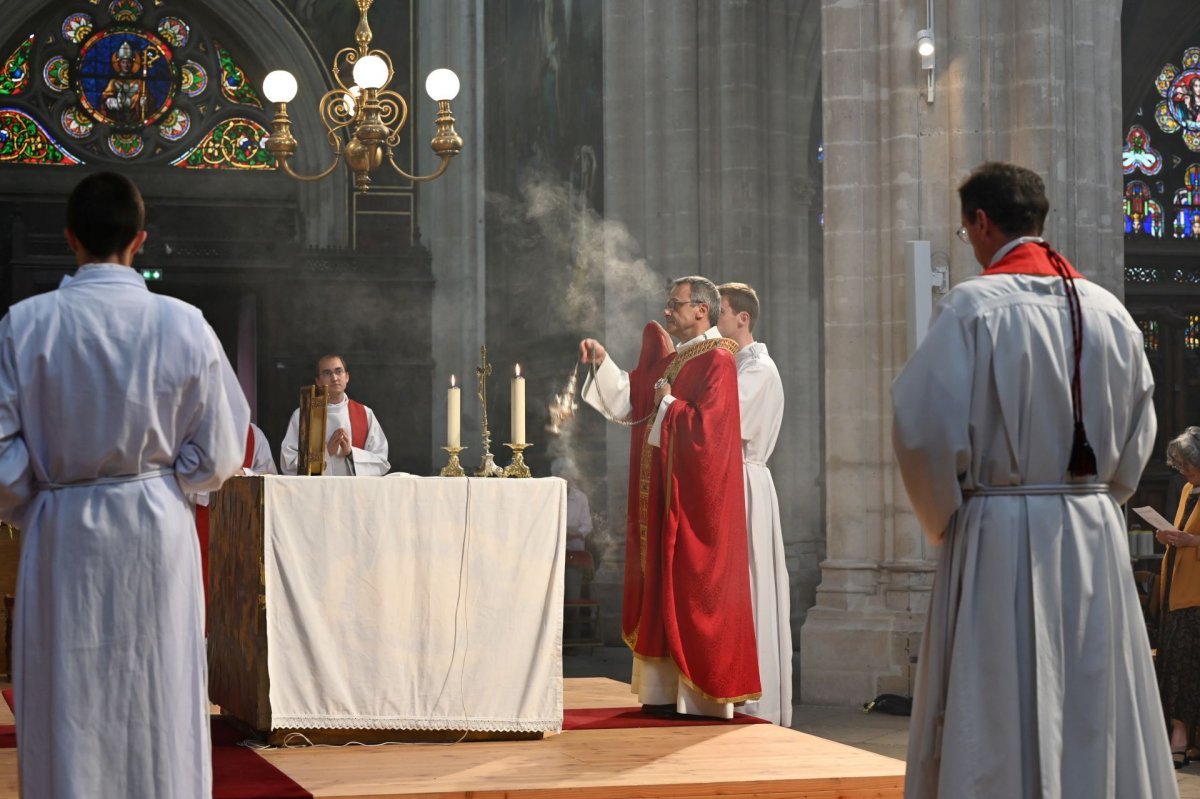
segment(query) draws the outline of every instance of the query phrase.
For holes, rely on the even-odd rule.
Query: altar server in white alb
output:
[[[349,398],[346,392],[351,373],[340,355],[326,355],[319,359],[317,367],[317,384],[328,388],[328,398],[326,422],[326,475],[376,476],[386,474],[390,467],[388,460],[388,442],[372,410],[368,407]],[[281,446],[280,461],[281,472],[286,475],[296,475],[298,466],[299,408],[291,417],[286,435]]]
[[[15,703],[21,794],[28,799],[111,797],[211,797],[211,767],[200,561],[188,493],[214,490],[240,470],[250,416],[247,403],[215,334],[194,306],[150,292],[131,262],[145,240],[143,203],[136,187],[124,176],[101,172],[83,179],[68,199],[66,237],[80,268],[65,287],[14,304],[0,323],[0,516],[23,528],[13,647]]]
[[[721,306],[717,327],[722,336],[735,340],[741,349],[735,354],[739,396],[751,582],[762,697],[746,702],[742,712],[790,727],[792,711],[792,643],[790,621],[790,595],[777,494],[768,462],[775,447],[783,418],[784,396],[780,375],[764,343],[755,341],[753,334],[761,309],[756,291],[745,283],[727,283],[720,286]]]
[[[984,272],[957,285],[937,306],[926,338],[892,385],[895,452],[916,519],[940,552],[918,665],[909,738],[905,796],[909,799],[992,797],[1043,799],[1148,799],[1178,795],[1143,617],[1132,578],[1121,504],[1132,496],[1154,444],[1153,381],[1139,328],[1115,296],[1085,279],[1040,237],[1049,206],[1041,177],[1019,165],[991,162],[978,167],[959,188],[963,237]]]

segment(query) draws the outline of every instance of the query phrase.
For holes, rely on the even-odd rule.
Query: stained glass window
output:
[[[1124,174],[1128,175],[1137,170],[1147,176],[1154,176],[1162,169],[1163,161],[1161,154],[1150,145],[1150,134],[1140,125],[1133,125],[1127,134],[1125,147],[1122,152],[1122,162]]]
[[[157,164],[204,169],[270,169],[276,164],[263,145],[270,122],[247,67],[238,48],[216,40],[190,16],[188,4],[167,0],[93,0],[66,8],[62,15],[46,19],[44,28],[10,44],[10,54],[0,77],[0,94],[13,98],[4,105],[18,115],[5,119],[6,138],[0,159],[28,163],[120,163]],[[33,144],[45,141],[40,151]]]
[[[183,168],[199,169],[229,168],[254,170],[259,169],[273,169],[275,165],[274,158],[266,149],[265,143],[269,133],[263,126],[252,120],[244,118],[232,118],[218,125],[192,150],[172,163]]]
[[[1140,319],[1138,323],[1144,338],[1144,347],[1147,352],[1154,352],[1158,350],[1159,344],[1159,324],[1157,320],[1147,319]]]
[[[1175,211],[1172,228],[1173,238],[1187,238],[1200,241],[1200,165],[1192,164],[1184,171],[1184,185],[1175,192],[1173,200]]]
[[[262,104],[242,69],[235,63],[229,52],[214,41],[214,45],[218,54],[221,67],[221,90],[223,95],[232,102],[240,104],[250,105],[261,108]]]
[[[154,124],[171,105],[176,86],[172,66],[172,52],[169,46],[153,33],[116,29],[97,33],[82,44],[76,64],[77,83],[79,87],[79,100],[84,109],[99,122],[120,128],[134,128]]]
[[[1124,201],[1125,229],[1126,235],[1146,235],[1161,239],[1163,231],[1163,211],[1160,204],[1152,199],[1149,187],[1142,181],[1131,181],[1126,185]]]
[[[16,95],[22,93],[29,84],[29,69],[30,55],[35,36],[30,34],[7,59],[0,75],[0,95]]]
[[[1200,349],[1200,315],[1188,315],[1186,328],[1184,332],[1184,339],[1185,349],[1192,350]]]
[[[0,162],[13,163],[56,165],[75,165],[82,162],[70,154],[33,118],[19,109],[9,108],[0,108]]]
[[[1158,282],[1159,278],[1159,270],[1153,267],[1137,266],[1127,266],[1124,271],[1126,283],[1142,283],[1146,284]]]
[[[1163,99],[1156,105],[1155,118],[1161,130],[1169,134],[1180,131],[1187,148],[1200,153],[1200,47],[1189,47],[1184,51],[1180,68],[1170,63],[1163,65],[1155,82],[1159,94]]]

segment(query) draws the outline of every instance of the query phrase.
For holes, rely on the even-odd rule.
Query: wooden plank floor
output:
[[[717,799],[902,799],[904,763],[806,734],[769,725],[716,725],[712,726],[570,731],[538,741],[481,742],[458,744],[402,744],[382,746],[266,750],[260,753],[315,796],[348,799],[544,799],[564,797],[571,799]],[[564,702],[567,707],[623,707],[637,704],[627,684],[604,678],[565,679]],[[0,750],[0,799],[16,799],[16,750]]]
[[[766,725],[713,726],[570,731],[538,741],[488,742],[453,745],[408,744],[370,748],[269,750],[261,754],[317,797],[435,799],[543,799],[568,796],[572,799],[627,798],[703,799],[711,797],[846,799],[902,797],[904,763],[792,730]],[[564,705],[568,708],[635,706],[637,702],[627,684],[604,678],[576,678],[564,680]]]
[[[316,797],[436,799],[548,799],[555,796],[576,799],[663,797],[697,799],[708,797],[808,797],[859,799],[902,796],[904,763],[801,733],[768,725],[737,725],[569,732],[540,741],[470,743],[452,746],[399,745],[376,748],[273,750],[261,754]]]
[[[635,707],[639,705],[637,698],[631,691],[629,684],[602,677],[589,677],[585,678],[564,678],[563,696],[564,708],[569,709],[623,707]]]

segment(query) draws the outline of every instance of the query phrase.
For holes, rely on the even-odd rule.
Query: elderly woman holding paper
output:
[[[1200,673],[1200,513],[1195,498],[1200,489],[1200,427],[1192,426],[1169,442],[1167,449],[1167,463],[1187,480],[1179,500],[1174,522],[1175,528],[1159,530],[1156,538],[1167,547],[1162,566],[1160,605],[1163,612],[1157,657],[1159,664],[1159,688],[1166,716],[1171,722],[1170,743],[1175,767],[1180,768],[1189,762],[1187,751],[1189,730],[1200,722],[1200,687],[1196,678]]]

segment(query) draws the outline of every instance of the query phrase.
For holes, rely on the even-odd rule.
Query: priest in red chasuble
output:
[[[581,341],[581,359],[594,367],[583,388],[583,399],[609,418],[632,427],[625,579],[622,634],[635,655],[632,688],[649,711],[732,718],[734,704],[761,695],[750,592],[735,342],[721,337],[715,326],[721,303],[716,286],[705,278],[693,276],[674,280],[664,310],[665,328],[653,321],[644,328],[639,362],[633,372],[623,372],[595,339]]]

